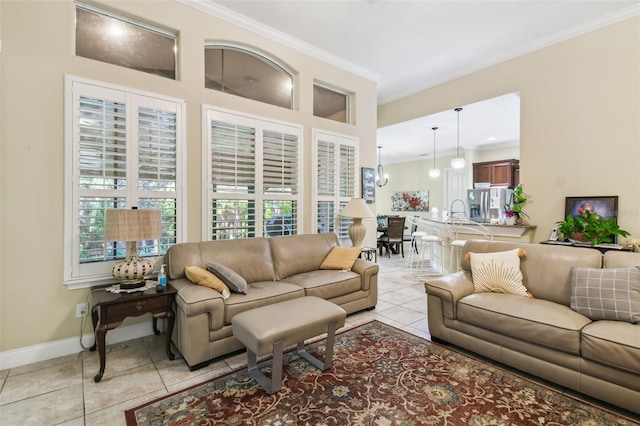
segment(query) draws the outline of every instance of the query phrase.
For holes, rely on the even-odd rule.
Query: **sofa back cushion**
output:
[[[520,266],[523,277],[523,284],[534,297],[570,306],[571,288],[571,266],[583,266],[597,268],[602,267],[602,255],[597,249],[571,247],[528,243],[481,240],[470,240],[465,244],[464,253],[471,252],[482,253],[512,250],[516,248],[524,249],[526,255],[521,258]],[[463,257],[461,266],[464,270],[471,271],[470,262]]]
[[[182,243],[174,245],[168,250],[165,259],[168,269],[167,273],[170,280],[178,279],[185,276],[183,267],[193,265],[206,269],[208,264],[212,262],[222,264],[240,275],[249,283],[261,281],[275,281],[274,267],[269,244],[267,239],[259,237],[249,239],[209,241],[193,243]]]
[[[320,266],[334,246],[339,245],[337,236],[333,233],[324,233],[320,234],[304,234],[298,235],[273,237],[269,238],[274,262],[276,276],[279,281],[290,276],[320,269]]]
[[[630,252],[611,250],[609,250],[604,253],[603,262],[603,268],[620,268],[636,266],[640,266],[640,253],[634,252]]]

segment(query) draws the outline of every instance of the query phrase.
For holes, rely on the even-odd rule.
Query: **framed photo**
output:
[[[375,202],[375,173],[374,168],[361,167],[362,189],[362,197],[366,203],[370,204]]]
[[[604,218],[617,218],[618,208],[618,196],[598,196],[596,197],[566,197],[565,202],[565,218],[570,215],[576,217],[583,214],[586,209]]]

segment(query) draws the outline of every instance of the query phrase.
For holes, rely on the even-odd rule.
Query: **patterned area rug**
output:
[[[250,378],[244,369],[125,411],[128,425],[324,425],[625,425],[639,425],[633,421],[550,389],[496,367],[379,322],[374,321],[336,335],[334,367],[323,373],[298,356],[295,351],[286,354],[282,389],[274,395],[269,395]],[[309,352],[323,356],[325,345],[324,339],[309,346]],[[270,372],[271,360],[262,364],[263,371]]]

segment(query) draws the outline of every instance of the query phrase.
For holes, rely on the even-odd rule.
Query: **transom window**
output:
[[[161,76],[172,79],[176,79],[176,55],[177,47],[175,34],[142,22],[133,20],[81,3],[76,3],[76,55]]]
[[[344,123],[350,123],[350,95],[341,90],[319,82],[314,82],[313,110],[314,116],[321,117]]]
[[[205,47],[205,87],[211,89],[286,108],[293,109],[293,76],[281,66],[274,61],[264,56],[254,52],[236,47],[211,45]]]

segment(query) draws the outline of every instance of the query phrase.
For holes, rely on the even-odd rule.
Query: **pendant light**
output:
[[[435,149],[436,135],[436,131],[439,127],[434,127],[432,128],[433,132],[433,168],[429,170],[429,176],[432,178],[436,178],[440,176],[440,171],[436,166],[436,153]]]
[[[380,187],[384,186],[388,183],[389,177],[386,173],[385,175],[384,172],[383,166],[381,162],[381,146],[378,146],[379,153],[378,154],[379,160],[377,168],[376,183],[377,186]]]
[[[452,159],[451,164],[452,167],[456,169],[463,168],[465,165],[465,159],[460,156],[460,133],[459,118],[460,112],[463,108],[459,107],[454,109],[456,110],[458,116],[457,121],[457,153],[456,158]]]

